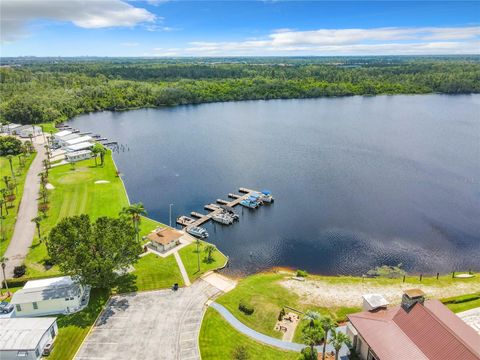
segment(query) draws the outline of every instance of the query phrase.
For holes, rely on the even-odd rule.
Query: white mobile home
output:
[[[85,287],[78,282],[73,280],[70,276],[64,276],[53,278],[28,281],[23,288],[15,293],[12,298],[11,302],[15,307],[15,316],[20,317],[42,316],[52,314],[66,314],[75,312],[80,310],[87,305],[90,291],[89,287]]]
[[[67,146],[69,146],[77,144],[84,142],[87,142],[92,140],[92,137],[86,135],[84,136],[80,136],[76,138],[68,140],[66,140],[64,145]]]
[[[31,135],[34,137],[39,136],[43,134],[42,128],[38,126],[30,125],[26,125],[18,128],[14,129],[14,133],[19,136],[23,138],[27,138]]]
[[[66,158],[68,162],[75,162],[87,159],[90,159],[92,156],[92,152],[89,150],[79,150],[81,151],[77,151],[71,152],[66,154]]]
[[[36,360],[41,358],[44,349],[47,344],[52,342],[58,332],[56,318],[52,317],[45,317],[41,318],[16,318],[0,319],[0,359],[5,360],[18,360],[19,358],[27,360]]]
[[[4,125],[1,128],[1,132],[4,133],[12,135],[15,130],[16,129],[21,127],[23,125],[12,123]]]
[[[64,148],[67,152],[74,152],[86,149],[88,149],[92,148],[94,144],[90,142],[82,142],[82,143],[71,145]]]
[[[66,146],[68,141],[80,138],[80,137],[78,134],[72,133],[71,134],[65,135],[61,137],[57,140],[58,145],[62,146]]]

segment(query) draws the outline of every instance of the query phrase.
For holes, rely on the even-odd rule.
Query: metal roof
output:
[[[5,350],[34,350],[38,345],[45,332],[55,323],[56,319],[55,317],[37,317],[35,318],[16,318],[0,319],[0,351]]]
[[[76,151],[89,148],[93,146],[93,143],[89,142],[82,142],[82,143],[71,145],[69,145],[66,149],[71,152],[72,151]]]
[[[437,300],[427,300],[424,305],[417,303],[407,312],[400,305],[388,309],[371,312],[364,312],[348,315],[350,322],[379,358],[383,360],[408,360],[412,359],[421,360],[440,360],[451,359],[474,360],[480,359],[480,336],[447,308]]]
[[[72,134],[72,132],[68,130],[63,130],[59,132],[55,134],[54,133],[54,137],[59,138]]]
[[[367,303],[373,308],[384,307],[388,305],[390,303],[380,294],[366,294],[362,296]]]
[[[63,298],[80,295],[81,291],[80,285],[68,276],[54,278],[28,281],[22,289],[14,293],[11,302],[13,304],[20,304]]]
[[[70,140],[66,140],[66,143],[69,145],[74,145],[79,143],[86,142],[92,140],[92,137],[91,137],[87,135],[85,136],[83,136],[75,138]]]

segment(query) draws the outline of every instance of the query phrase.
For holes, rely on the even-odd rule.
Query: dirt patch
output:
[[[319,306],[330,307],[334,306],[343,307],[358,307],[362,306],[362,294],[377,293],[381,294],[392,304],[400,303],[402,294],[405,289],[416,288],[420,288],[426,293],[428,298],[442,298],[471,293],[478,291],[478,283],[458,283],[447,286],[440,287],[429,285],[414,285],[400,282],[396,284],[383,285],[368,283],[355,283],[333,284],[318,280],[308,280],[301,282],[289,279],[279,282],[282,286],[295,293],[301,297],[301,301],[306,304],[314,304]]]

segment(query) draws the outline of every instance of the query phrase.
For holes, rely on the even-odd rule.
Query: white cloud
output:
[[[0,4],[1,20],[1,37],[2,41],[12,41],[28,34],[27,27],[28,23],[34,20],[41,19],[70,22],[81,28],[132,27],[140,23],[152,23],[156,21],[156,16],[145,9],[136,7],[122,0],[88,0],[88,1],[76,0],[1,0]]]
[[[136,47],[140,45],[140,43],[136,42],[123,42],[119,45],[126,47]]]
[[[208,42],[200,41],[192,42],[182,51],[186,55],[203,55],[207,56],[228,55],[344,55],[437,54],[475,54],[480,53],[480,27],[472,26],[470,27],[449,27],[397,28],[349,29],[322,29],[311,31],[295,31],[287,29],[275,30],[263,39],[248,40],[232,42]]]

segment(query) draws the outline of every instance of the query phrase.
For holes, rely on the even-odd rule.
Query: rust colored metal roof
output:
[[[184,234],[180,232],[173,229],[167,228],[162,228],[150,233],[147,237],[149,240],[153,241],[162,245],[168,245],[168,244],[177,240]]]
[[[480,336],[447,308],[437,300],[425,301],[425,305],[417,304],[411,308],[408,312],[399,306],[375,312],[365,312],[349,315],[348,319],[381,360],[449,360],[453,359],[472,360],[480,360]]]

